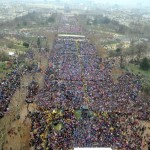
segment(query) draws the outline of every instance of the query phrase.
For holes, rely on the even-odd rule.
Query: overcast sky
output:
[[[90,0],[93,1],[98,1],[104,4],[116,4],[121,5],[132,6],[136,6],[140,7],[145,6],[150,6],[150,0]],[[35,2],[39,2],[40,1],[40,2],[49,1],[54,1],[56,0],[20,0],[18,1],[22,1],[27,2],[28,1],[33,2],[31,1]],[[62,0],[64,1],[71,1],[69,2],[74,1],[76,1],[80,3],[81,2],[87,1],[88,0]],[[13,0],[11,1],[15,1],[17,0]],[[63,1],[61,0],[59,0],[61,1]]]
[[[103,3],[117,4],[121,4],[122,6],[122,4],[127,5],[138,5],[136,4],[140,5],[140,4],[144,6],[148,6],[146,5],[150,6],[150,0],[93,0],[95,1],[99,1]]]
[[[133,6],[139,6],[137,7],[146,6],[150,6],[150,0],[90,0],[93,1],[98,1],[105,4],[116,4],[120,5]],[[66,1],[71,1],[69,2],[74,1],[83,2],[88,0],[63,0]]]

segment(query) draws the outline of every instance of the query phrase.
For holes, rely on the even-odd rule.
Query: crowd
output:
[[[150,103],[147,99],[143,99],[140,92],[142,85],[142,76],[127,72],[123,73],[117,80],[117,82],[114,82],[111,71],[115,62],[113,59],[103,59],[97,56],[96,48],[86,39],[75,37],[58,37],[55,41],[49,60],[49,64],[45,72],[44,79],[44,84],[43,88],[39,90],[38,84],[33,80],[28,87],[26,102],[30,103],[32,98],[36,96],[36,102],[39,108],[39,111],[32,113],[31,116],[32,123],[31,130],[31,146],[38,150],[64,150],[71,149],[74,147],[109,147],[130,150],[138,150],[142,149],[143,136],[146,129],[146,127],[141,125],[139,120],[150,121],[150,113],[149,109]],[[29,72],[34,73],[37,69],[37,64],[32,64],[25,68],[21,71],[17,69],[8,74],[4,79],[0,81],[0,118],[2,118],[8,109],[8,106],[13,95],[17,88],[20,88],[20,83],[22,72]],[[63,16],[60,22],[61,26],[57,29],[59,33],[81,34],[83,31],[79,25],[76,18]],[[34,55],[31,51],[26,54],[26,58],[33,59]],[[144,143],[148,141],[144,138]]]
[[[91,110],[102,111],[122,111],[130,113],[136,109],[137,110],[139,108],[134,107],[136,103],[141,103],[139,106],[142,105],[146,107],[146,103],[142,103],[141,98],[139,92],[141,88],[141,76],[137,75],[127,72],[120,76],[117,83],[114,82],[110,72],[115,61],[111,60],[103,60],[96,55],[96,51],[94,47],[89,42],[85,41],[75,42],[77,41],[66,40],[60,39],[62,40],[56,40],[54,47],[49,60],[49,66],[46,71],[45,76],[45,86],[38,95],[38,102],[39,106],[50,109],[58,106],[67,108],[80,108],[80,106],[88,101],[88,106]],[[131,106],[134,102],[134,106]],[[149,119],[148,115],[146,119]],[[89,49],[87,48],[89,44]]]
[[[79,34],[83,33],[83,31],[78,22],[76,17],[72,16],[67,17],[69,16],[62,16],[60,20],[58,29],[58,33],[71,34]]]
[[[31,83],[28,85],[27,89],[27,93],[25,101],[28,103],[32,103],[34,99],[34,96],[38,93],[39,87],[38,83],[33,79]]]
[[[7,74],[5,78],[2,81],[1,79],[0,86],[0,118],[2,118],[7,110],[8,110],[8,106],[13,95],[16,90],[16,89],[20,87],[20,81],[21,73],[20,75],[19,70],[16,70],[12,71],[13,72]]]
[[[79,119],[76,118],[73,108],[69,110],[63,110],[60,115],[56,116],[52,112],[48,111],[42,112],[36,112],[32,114],[32,139],[30,144],[36,148],[34,149],[41,150],[47,149],[50,150],[58,150],[63,149],[61,150],[71,149],[74,147],[109,147],[121,149],[132,150],[141,150],[142,138],[144,127],[140,126],[138,121],[130,116],[130,115],[118,113],[108,112],[101,112],[95,113],[96,115],[90,115],[86,117],[82,117]],[[59,130],[55,128],[58,124],[62,124],[62,128]],[[52,116],[48,115],[52,113]]]
[[[15,93],[16,89],[20,88],[21,80],[22,75],[28,73],[34,74],[34,73],[39,71],[37,64],[38,63],[31,63],[27,64],[29,65],[25,64],[19,68],[18,65],[14,67],[14,65],[11,72],[6,74],[6,76],[2,79],[0,79],[0,118],[2,118],[9,108],[9,105],[14,93]],[[27,99],[31,98],[31,97],[35,96],[38,90],[38,86],[36,82],[34,80],[33,83],[32,81],[28,87]],[[30,51],[28,53],[27,51],[24,57],[29,59],[30,60],[34,58],[34,53]],[[18,58],[19,62],[21,58]]]
[[[150,114],[148,110],[149,103],[148,101],[144,101],[140,94],[141,88],[141,77],[142,76],[127,72],[123,74],[114,82],[111,74],[112,68],[114,64],[114,60],[108,59],[102,59],[97,56],[95,47],[87,40],[79,40],[73,37],[69,39],[64,37],[56,39],[55,43],[51,52],[51,55],[49,59],[49,65],[45,73],[44,80],[44,86],[37,95],[36,101],[41,111],[38,111],[32,114],[31,146],[33,146],[38,150],[59,150],[61,149],[66,150],[75,147],[109,147],[130,150],[141,150],[142,138],[145,128],[140,126],[138,119],[150,121]],[[65,17],[61,22],[62,24],[59,31],[67,29],[63,25],[68,22],[77,26],[72,17],[70,19]],[[76,116],[76,111],[81,111],[81,116]],[[57,125],[62,125],[61,129],[56,129]],[[77,32],[72,28],[68,28],[74,33]],[[86,107],[86,113],[83,112]]]

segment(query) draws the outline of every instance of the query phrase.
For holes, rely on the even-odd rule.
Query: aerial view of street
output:
[[[72,150],[76,148],[89,148],[93,149],[100,148],[108,148],[112,150],[150,150],[150,43],[150,2],[145,0],[145,2],[133,0],[132,2],[123,0],[106,1],[96,0],[29,0],[2,0],[0,3],[0,150]]]

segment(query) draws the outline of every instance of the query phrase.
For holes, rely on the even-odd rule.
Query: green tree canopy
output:
[[[52,14],[47,20],[47,22],[54,23],[55,21],[56,14]]]
[[[142,90],[146,95],[150,95],[150,83],[146,83],[142,85]]]
[[[118,53],[122,52],[121,51],[121,48],[117,48],[116,51]]]
[[[9,61],[9,57],[7,53],[3,51],[1,52],[0,53],[0,62]]]
[[[149,60],[145,57],[145,59],[144,57],[140,64],[140,68],[143,70],[148,71],[150,68],[150,64]]]
[[[23,46],[27,48],[29,47],[29,44],[27,42],[23,42]]]
[[[41,41],[39,37],[38,36],[37,43],[38,48],[42,47],[41,46]]]

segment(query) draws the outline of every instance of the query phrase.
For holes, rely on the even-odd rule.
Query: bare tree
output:
[[[137,52],[137,59],[140,60],[142,55],[147,51],[147,45],[145,41],[144,43],[140,43],[136,46]]]

